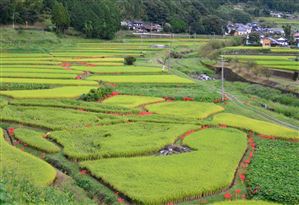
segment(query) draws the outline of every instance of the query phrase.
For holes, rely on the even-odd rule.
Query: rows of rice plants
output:
[[[293,70],[295,71],[299,69],[299,62],[295,61],[295,57],[292,58],[292,56],[249,56],[251,55],[234,56],[230,55],[225,57],[232,59],[237,59],[241,61],[242,62],[254,61],[255,62],[259,65],[264,66],[262,67],[281,69],[289,70]]]
[[[178,124],[148,123],[132,123],[124,125],[123,124],[99,127],[94,127],[52,132],[49,137],[63,146],[63,152],[70,158],[83,160],[92,159],[97,159],[105,157],[121,157],[147,154],[157,152],[166,145],[171,144],[182,134],[189,130],[194,129],[199,126],[193,125],[187,125],[187,124],[178,126]]]
[[[93,175],[101,179],[136,202],[146,204],[161,204],[194,196],[201,196],[210,194],[228,187],[234,177],[234,173],[243,154],[247,146],[247,141],[246,134],[237,130],[229,129],[208,129],[193,134],[186,138],[184,143],[194,149],[192,152],[183,154],[160,157],[154,156],[127,158],[105,159],[93,161],[86,161],[81,163],[81,166],[90,170]]]
[[[98,84],[98,83],[94,81],[80,80],[74,80],[56,79],[37,79],[21,78],[0,78],[0,81],[3,83],[18,83],[37,84],[44,84],[49,85],[74,86],[97,86]]]
[[[24,128],[17,128],[19,129],[15,129],[14,136],[15,138],[19,140],[25,144],[27,144],[32,147],[37,149],[48,153],[52,153],[59,152],[60,150],[60,148],[58,146],[44,138],[45,133],[28,129]]]
[[[11,97],[16,99],[37,98],[43,99],[48,98],[75,98],[79,97],[83,93],[87,93],[92,89],[96,87],[82,86],[67,86],[65,87],[61,87],[48,89],[32,90],[20,90],[4,91],[0,91],[0,95]]]
[[[72,66],[72,69],[80,71],[89,71],[93,73],[100,74],[117,74],[136,73],[163,73],[162,68],[157,67],[141,66],[97,66],[93,67],[79,66]]]
[[[191,84],[195,83],[192,80],[184,78],[174,75],[150,75],[152,76],[144,75],[124,75],[120,76],[110,75],[101,75],[103,76],[98,75],[94,75],[86,79],[90,80],[103,81],[119,83],[170,83],[187,84]]]
[[[39,73],[56,74],[80,74],[83,72],[79,70],[65,70],[60,68],[42,68],[44,67],[37,68],[39,67],[34,68],[18,67],[8,67],[6,66],[1,68],[1,75],[5,76],[5,73],[9,73],[10,75],[13,73],[20,73],[24,72],[29,73]],[[85,70],[84,68],[83,70]]]
[[[39,73],[35,72],[27,73],[26,70],[23,69],[23,72],[4,72],[0,74],[0,78],[32,78],[37,79],[35,78],[44,79],[75,79],[77,75],[76,74],[62,73]]]
[[[179,117],[193,118],[200,119],[208,117],[210,115],[220,112],[224,110],[224,108],[218,105],[212,103],[194,102],[186,102],[180,101],[182,102],[168,102],[156,104],[154,104],[146,106],[146,110],[147,109],[151,112],[157,113],[163,115],[171,115]]]
[[[39,127],[44,128],[51,130],[55,130],[70,129],[79,128],[89,126],[118,123],[122,122],[125,120],[118,117],[110,115],[93,113],[83,112],[79,110],[71,110],[59,108],[35,107],[25,106],[13,106],[9,105],[0,110],[1,120],[2,121],[14,122],[31,126]]]
[[[23,99],[21,100],[16,100],[10,101],[10,104],[14,105],[31,106],[40,106],[57,108],[61,108],[78,109],[78,110],[95,112],[104,113],[116,113],[125,115],[126,114],[135,114],[139,113],[139,110],[135,109],[131,109],[123,107],[108,105],[102,104],[104,103],[90,102],[81,101],[70,99],[27,99]]]
[[[133,108],[144,104],[158,102],[164,101],[164,99],[162,98],[154,97],[142,96],[124,95],[120,95],[110,98],[107,99],[103,101],[103,104],[115,106],[119,106],[124,107]]]
[[[1,128],[0,135],[1,135],[0,140],[0,164],[5,166],[0,166],[0,172],[2,173],[7,172],[15,176],[18,176],[31,182],[35,185],[40,186],[46,186],[52,183],[56,176],[56,170],[52,166],[38,158],[33,156],[14,147],[10,145],[5,141],[3,137],[3,132]]]
[[[243,116],[229,113],[222,113],[214,116],[213,121],[213,123],[222,124],[226,124],[233,127],[236,127],[244,129],[251,130],[260,134],[277,137],[285,139],[299,139],[299,135],[297,130],[295,130],[278,125],[271,123],[259,120],[257,120]]]

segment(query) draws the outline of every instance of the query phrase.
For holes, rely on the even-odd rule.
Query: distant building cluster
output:
[[[140,33],[149,32],[156,32],[158,33],[162,31],[163,30],[161,25],[159,24],[149,22],[145,22],[137,20],[132,20],[134,21],[123,21],[121,22],[121,26],[130,30],[134,30],[132,31]]]
[[[284,47],[289,46],[289,41],[285,37],[285,32],[283,28],[272,28],[262,27],[259,23],[256,22],[244,24],[240,23],[229,23],[226,27],[226,35],[238,36],[242,36],[247,37],[246,45],[250,45],[253,43],[248,40],[249,39],[249,35],[254,32],[258,34],[260,38],[260,43],[263,47],[280,46]],[[297,43],[299,48],[299,32],[298,32],[294,34],[294,38]]]

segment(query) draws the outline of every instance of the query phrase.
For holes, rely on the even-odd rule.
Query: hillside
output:
[[[291,15],[293,18],[299,11],[299,2],[295,0],[278,0],[274,1],[258,0],[189,0],[182,1],[154,0],[141,1],[137,0],[102,0],[98,1],[92,0],[85,1],[79,0],[42,0],[38,1],[30,0],[25,1],[15,1],[9,4],[5,1],[0,1],[0,24],[16,24],[29,25],[37,23],[44,25],[44,28],[50,31],[63,32],[68,28],[72,27],[83,33],[88,37],[107,39],[112,39],[114,35],[120,28],[120,24],[121,20],[141,20],[161,24],[165,32],[183,33],[212,34],[223,34],[225,30],[224,26],[228,22],[249,23],[257,17],[265,17],[270,16],[271,12],[283,12],[283,15]]]

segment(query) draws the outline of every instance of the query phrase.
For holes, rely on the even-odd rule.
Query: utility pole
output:
[[[222,54],[221,56],[221,89],[222,101],[226,100],[225,99],[224,83],[224,59]]]
[[[13,29],[15,29],[15,9],[14,7],[13,14],[12,18],[13,20]]]

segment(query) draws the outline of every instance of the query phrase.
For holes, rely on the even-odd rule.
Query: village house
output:
[[[261,43],[263,48],[267,48],[271,47],[271,40],[268,38],[263,38],[262,40],[261,38]]]
[[[127,29],[132,30],[136,32],[161,32],[162,30],[162,26],[158,24],[149,22],[150,23],[147,23],[142,21],[136,20],[132,20],[134,21],[122,21],[121,24],[122,27],[126,27]]]
[[[293,35],[294,39],[295,40],[297,44],[297,48],[299,48],[299,32],[298,32]]]

